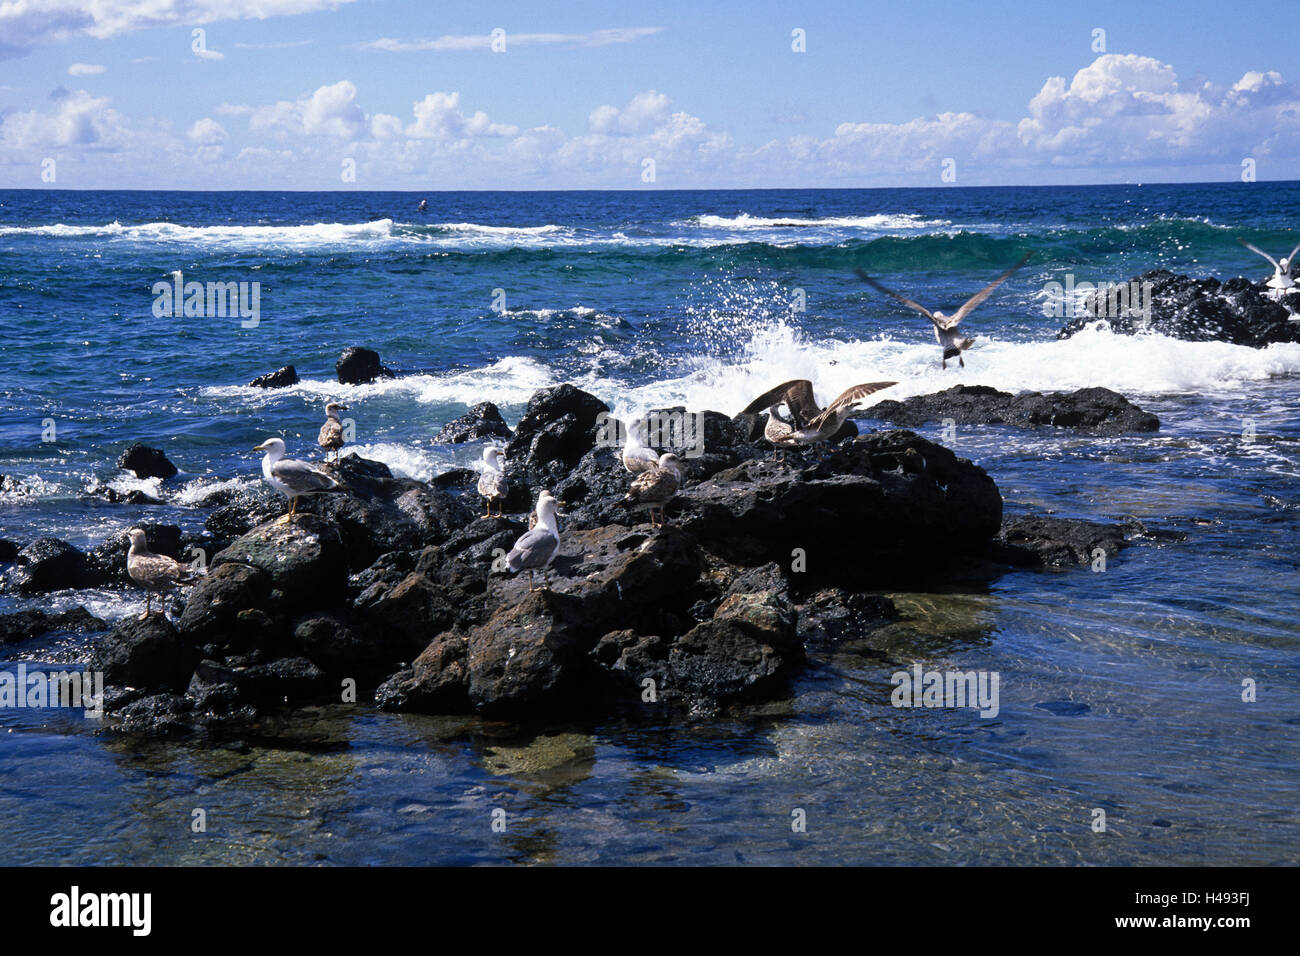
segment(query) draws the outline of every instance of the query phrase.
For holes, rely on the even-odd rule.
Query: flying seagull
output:
[[[828,441],[842,428],[844,423],[865,397],[898,383],[891,381],[858,384],[844,391],[824,409],[820,408],[815,400],[811,381],[802,379],[783,383],[762,394],[743,410],[742,414],[754,414],[766,408],[770,417],[764,432],[765,437],[778,448],[812,445]],[[790,409],[791,417],[789,424],[778,417],[777,410],[783,402]]]
[[[678,456],[670,452],[659,456],[656,466],[641,473],[633,481],[626,495],[619,503],[620,507],[648,511],[652,528],[662,526],[665,522],[665,508],[681,487],[684,478]],[[657,508],[660,520],[656,523],[655,512]]]
[[[488,446],[483,453],[484,468],[478,480],[477,491],[485,500],[485,517],[492,517],[492,505],[495,501],[499,508],[503,508],[502,500],[508,493],[510,489],[509,481],[504,474],[500,459],[500,448],[493,446]],[[503,510],[497,516],[504,516]]]
[[[165,593],[183,583],[190,583],[194,577],[193,570],[187,565],[168,556],[156,554],[149,550],[145,531],[139,528],[132,528],[127,532],[130,543],[126,564],[129,577],[146,590],[146,608],[140,619],[146,619],[151,611],[151,601],[154,593],[163,594],[163,612],[165,615]]]
[[[936,340],[944,350],[940,366],[946,370],[946,361],[956,356],[960,366],[965,367],[961,353],[973,345],[974,339],[964,337],[960,331],[960,323],[1000,285],[1024,265],[1034,252],[1028,252],[1013,266],[998,276],[995,280],[971,297],[951,317],[940,311],[932,312],[916,302],[890,290],[874,280],[861,270],[855,270],[858,277],[874,288],[927,317],[933,323]]]
[[[328,451],[334,451],[337,462],[339,451],[345,443],[343,429],[338,413],[348,410],[346,405],[331,402],[326,405],[326,420],[319,431],[318,444]]]
[[[341,485],[333,477],[305,462],[284,458],[285,442],[277,437],[268,439],[251,450],[264,452],[262,470],[264,479],[272,488],[291,499],[290,511],[280,519],[281,523],[291,521],[296,513],[297,500],[301,496],[337,490]]]
[[[1293,249],[1289,256],[1276,260],[1262,250],[1238,237],[1238,242],[1246,248],[1268,260],[1274,267],[1274,274],[1266,280],[1265,284],[1271,291],[1270,296],[1274,298],[1280,298],[1288,294],[1292,289],[1300,287],[1300,283],[1296,282],[1291,270],[1294,264],[1296,254],[1300,252],[1300,245]]]
[[[529,573],[529,591],[534,591],[534,571],[543,571],[543,589],[547,588],[544,572],[560,549],[560,537],[557,519],[557,502],[550,492],[543,490],[539,495],[535,512],[536,524],[516,541],[513,547],[506,557],[507,566],[513,574],[526,569]]]

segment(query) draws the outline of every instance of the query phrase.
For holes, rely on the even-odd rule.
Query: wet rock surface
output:
[[[936,393],[913,397],[900,401],[882,400],[866,410],[863,416],[911,427],[949,420],[958,425],[1009,425],[1023,427],[1049,426],[1074,429],[1098,436],[1159,430],[1158,417],[1146,412],[1120,394],[1101,387],[1080,389],[1070,393],[1060,392],[1047,393],[1029,392],[1015,395],[986,386],[959,385]]]
[[[392,370],[382,365],[379,354],[371,349],[353,346],[344,350],[336,363],[336,377],[341,384],[367,384],[381,378],[394,378],[395,374]]]
[[[513,437],[513,433],[501,415],[496,405],[490,402],[484,402],[472,406],[466,414],[446,424],[438,433],[433,440],[435,444],[455,444],[489,438],[509,439]]]
[[[174,464],[170,462],[160,449],[152,448],[136,442],[128,447],[119,458],[117,467],[134,472],[137,478],[145,479],[152,478],[169,479],[179,472]]]
[[[269,373],[260,376],[249,382],[249,386],[270,389],[289,387],[299,382],[299,377],[294,366],[288,365]]]
[[[1150,317],[1144,316],[1131,308],[1126,312],[1111,305],[1105,293],[1093,292],[1084,302],[1081,314],[1070,320],[1058,333],[1058,338],[1067,338],[1099,323],[1116,333],[1129,334],[1145,331],[1191,341],[1222,341],[1259,348],[1275,342],[1300,342],[1300,322],[1289,322],[1291,315],[1300,311],[1300,293],[1292,293],[1283,302],[1273,301],[1265,284],[1240,277],[1223,282],[1211,277],[1195,278],[1161,269],[1148,271],[1127,281],[1128,288],[1150,282]]]

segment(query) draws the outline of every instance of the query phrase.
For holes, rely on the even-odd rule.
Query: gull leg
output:
[[[139,619],[144,620],[149,616],[151,608],[151,599],[152,595],[151,592],[146,592],[146,609]]]
[[[964,359],[960,354],[959,356],[959,366],[963,368],[964,368]]]

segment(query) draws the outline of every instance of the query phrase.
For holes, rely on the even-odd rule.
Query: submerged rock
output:
[[[257,387],[267,389],[272,389],[288,387],[297,384],[300,380],[293,365],[287,365],[275,371],[263,375],[256,378],[249,383],[249,387]]]
[[[0,615],[0,644],[15,643],[53,632],[90,632],[106,630],[108,626],[106,622],[96,617],[83,607],[79,606],[66,611],[53,613],[38,609],[31,609]]]
[[[1058,338],[1068,338],[1082,330],[1100,324],[1116,333],[1125,334],[1147,331],[1189,341],[1222,341],[1259,348],[1275,342],[1300,342],[1300,322],[1288,322],[1292,313],[1287,309],[1300,310],[1300,293],[1287,296],[1286,304],[1272,300],[1264,283],[1238,277],[1223,283],[1214,278],[1195,278],[1158,268],[1128,280],[1127,286],[1140,288],[1143,283],[1150,283],[1150,316],[1146,317],[1131,309],[1121,313],[1107,301],[1107,294],[1095,292],[1084,301],[1083,314],[1072,319],[1058,332]]]
[[[1127,545],[1124,526],[1103,524],[1076,519],[1045,516],[1021,516],[1007,519],[997,538],[998,555],[1010,564],[1026,567],[1060,568],[1091,564],[1100,556],[1111,558]]]
[[[157,478],[168,479],[179,473],[177,467],[170,462],[160,449],[152,448],[139,443],[134,443],[123,452],[117,463],[119,468],[132,471],[139,479]]]
[[[937,393],[912,397],[901,401],[883,400],[865,410],[863,416],[911,427],[950,420],[956,424],[1001,424],[1028,427],[1047,425],[1081,430],[1100,435],[1156,431],[1159,427],[1159,418],[1143,410],[1118,393],[1099,387],[1085,388],[1069,393],[1060,392],[1046,393],[1030,392],[1014,395],[986,386],[958,385]]]
[[[367,384],[379,378],[394,378],[396,373],[381,364],[379,354],[373,350],[361,347],[349,347],[343,351],[336,363],[336,374],[339,382],[345,384]]]

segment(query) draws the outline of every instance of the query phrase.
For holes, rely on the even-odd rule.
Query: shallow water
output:
[[[434,448],[428,439],[471,401],[494,399],[513,422],[536,387],[572,379],[626,411],[671,402],[734,411],[770,382],[810,373],[824,394],[867,377],[899,377],[896,394],[920,394],[961,381],[1015,389],[1109,385],[1162,417],[1160,433],[1107,439],[999,428],[921,429],[988,469],[1009,509],[1109,520],[1130,516],[1187,540],[1134,543],[1100,571],[1010,572],[987,586],[938,594],[892,594],[905,619],[813,659],[786,699],[725,718],[521,728],[471,719],[392,715],[348,704],[311,711],[235,742],[122,738],[62,711],[0,710],[0,863],[829,863],[1294,864],[1300,856],[1300,815],[1294,797],[1300,753],[1300,504],[1300,347],[1242,348],[1090,333],[1059,343],[1034,294],[1062,272],[1117,280],[1155,264],[1225,277],[1258,269],[1233,240],[1237,225],[1284,246],[1300,210],[1300,186],[1260,184],[1253,194],[1231,186],[1032,190],[447,196],[436,226],[412,224],[412,197],[248,194],[0,193],[0,266],[19,280],[1,288],[0,468],[33,490],[0,499],[0,536],[23,542],[48,532],[85,547],[143,518],[199,529],[207,512],[191,505],[208,484],[256,484],[256,460],[243,450],[280,428],[299,449],[313,440],[322,402],[342,397],[358,422],[360,451],[422,478],[477,456],[477,448]],[[982,339],[964,369],[941,374],[930,334],[848,278],[859,264],[906,293],[953,303],[1029,245],[1041,256],[976,314]],[[148,284],[174,267],[201,277],[267,276],[262,326],[153,319]],[[891,675],[920,662],[927,669],[997,672],[1000,712],[891,706]],[[161,446],[183,470],[166,505],[134,508],[79,497],[94,479],[135,488],[112,464],[123,443],[137,439]],[[332,359],[347,344],[371,344],[408,377],[369,386],[331,384]],[[0,608],[85,605],[109,619],[139,610],[139,596],[108,591],[23,601],[0,594]],[[2,649],[9,663],[78,661],[85,638]],[[264,394],[241,383],[291,361],[305,382]],[[491,290],[505,286],[515,312],[491,312]],[[808,290],[808,312],[788,309],[791,287]],[[57,441],[40,441],[44,417],[57,421]],[[206,833],[190,831],[195,809],[206,811]],[[806,812],[806,832],[792,832],[792,811]],[[1105,810],[1107,832],[1093,833],[1094,810]],[[1257,701],[1241,700],[1245,679],[1255,681]]]

